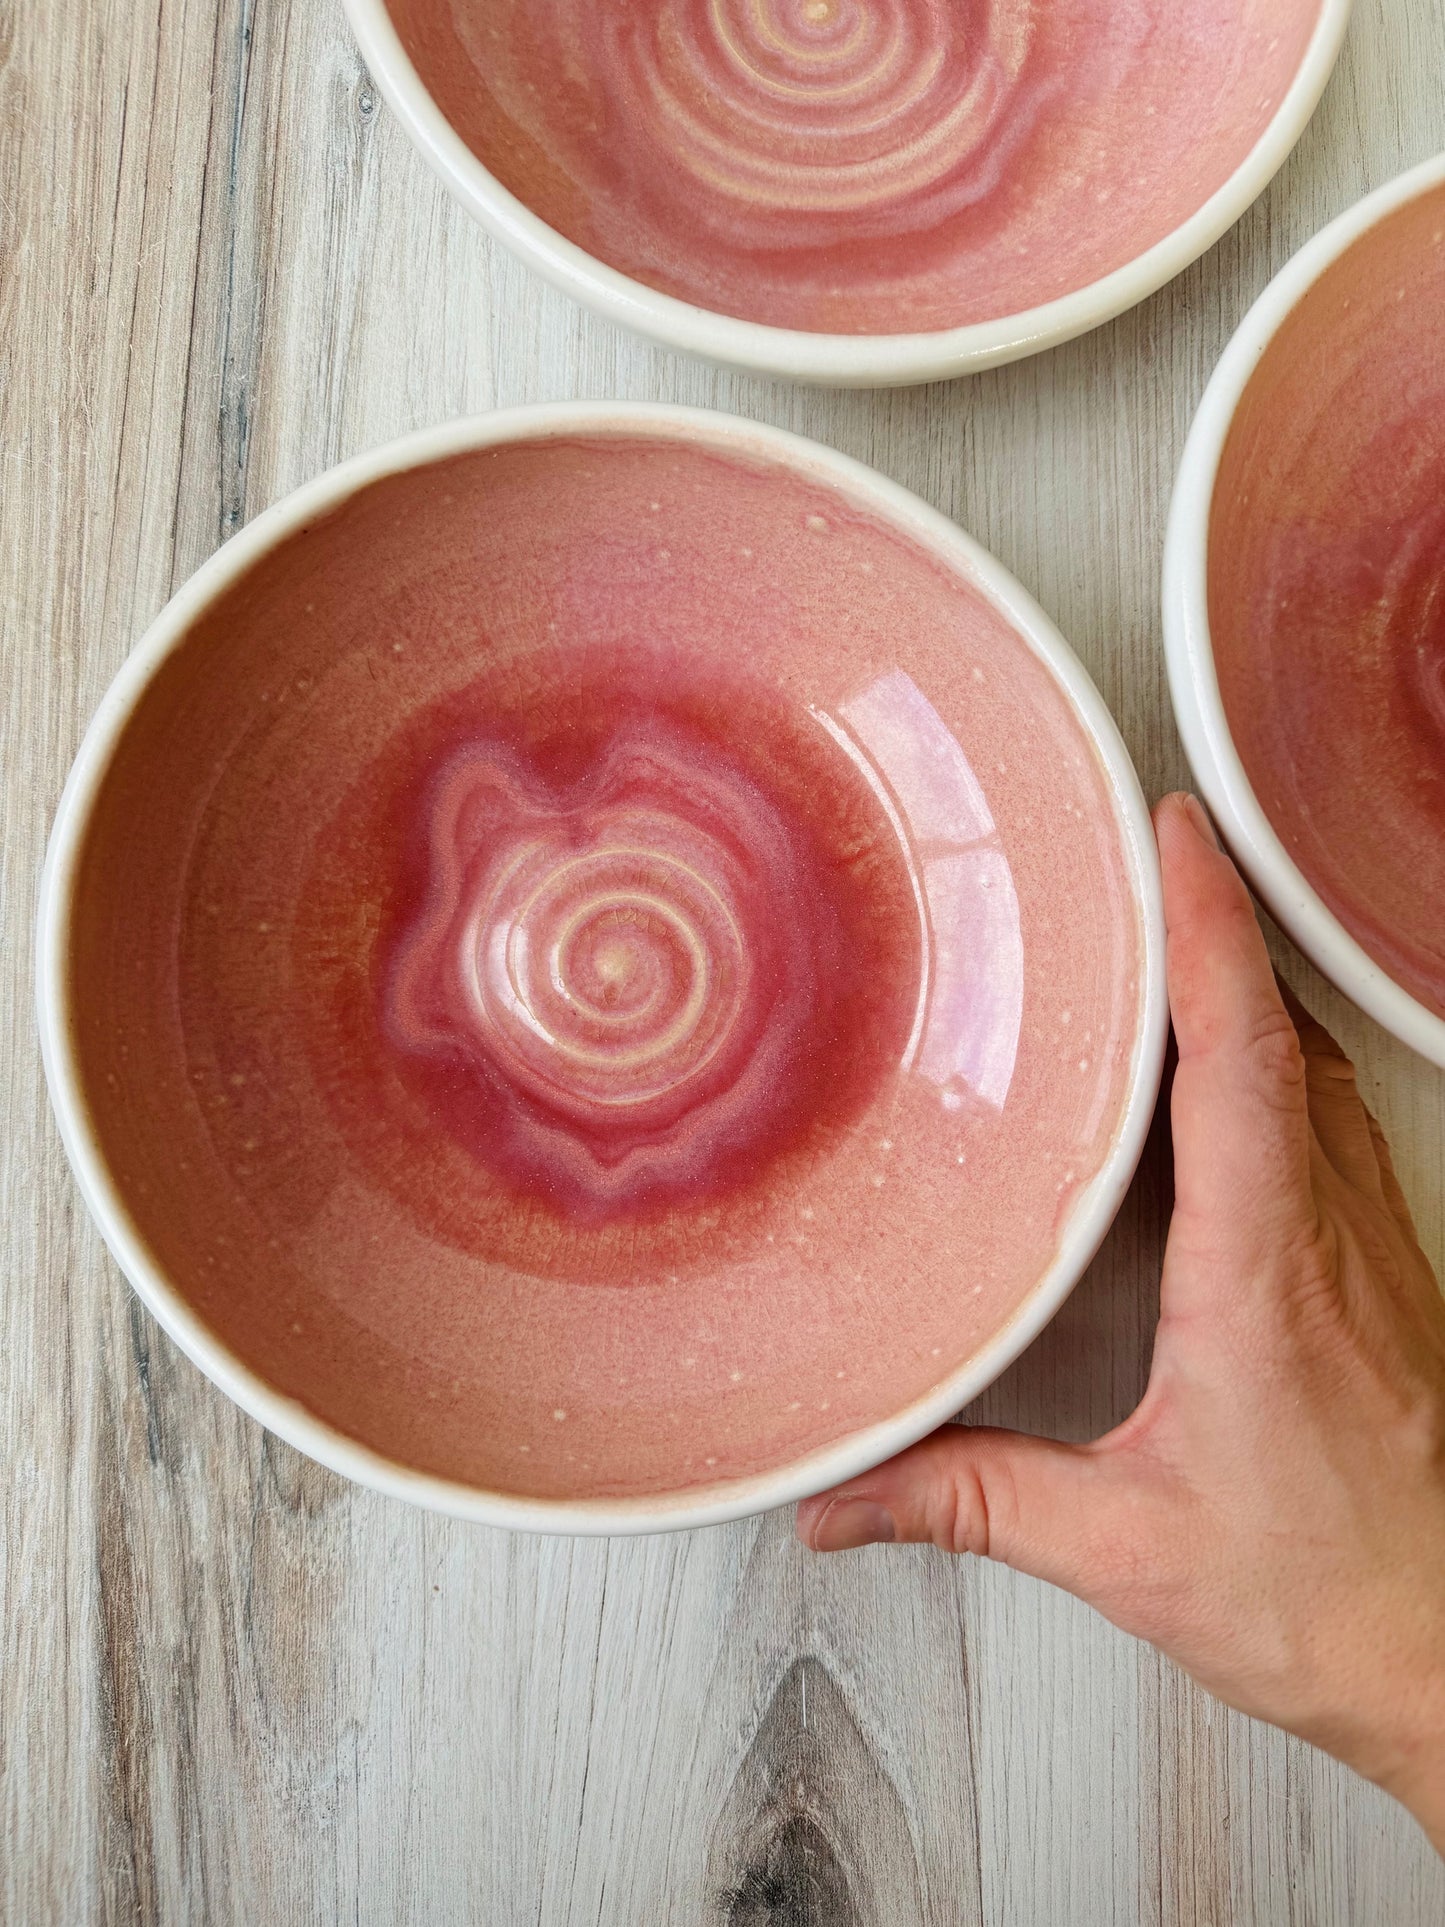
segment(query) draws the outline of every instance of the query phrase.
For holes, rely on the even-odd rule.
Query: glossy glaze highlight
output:
[[[374,482],[277,548],[214,602],[147,687],[108,768],[82,855],[70,950],[78,1062],[99,1142],[155,1258],[221,1340],[282,1392],[393,1460],[500,1492],[574,1498],[674,1492],[777,1466],[908,1406],[999,1331],[1050,1265],[1075,1203],[1109,1151],[1127,1093],[1141,997],[1140,925],[1110,785],[1054,677],[979,588],[831,485],[768,460],[606,434],[487,448]]]
[[[383,992],[383,1027],[440,1119],[522,1197],[572,1220],[602,1224],[754,1185],[778,1159],[865,1105],[902,1058],[918,996],[920,932],[904,864],[883,812],[856,772],[806,714],[790,720],[765,687],[666,648],[635,646],[557,656],[553,680],[524,715],[509,714],[507,678],[486,679],[436,719],[444,740],[470,710],[474,730],[442,759],[429,744],[410,840],[425,847],[424,873],[402,888],[421,899],[398,933]]]

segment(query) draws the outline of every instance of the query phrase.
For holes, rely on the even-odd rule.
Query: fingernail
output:
[[[1216,851],[1220,848],[1218,839],[1208,814],[1197,797],[1191,794],[1184,794],[1184,808],[1198,834]]]
[[[835,1552],[853,1549],[876,1543],[891,1543],[897,1538],[894,1522],[888,1511],[877,1503],[863,1499],[837,1499],[829,1505],[820,1519],[813,1538],[813,1548],[820,1552]]]

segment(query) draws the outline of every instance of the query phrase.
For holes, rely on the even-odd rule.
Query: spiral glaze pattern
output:
[[[782,327],[857,334],[933,331],[1016,314],[1088,286],[1135,259],[1199,211],[1254,149],[1304,58],[1321,0],[865,0],[485,0],[387,0],[410,59],[445,117],[492,175],[550,228],[625,275],[712,311]]]
[[[558,784],[508,746],[478,742],[460,751],[441,774],[428,800],[429,891],[398,956],[387,1012],[392,1038],[408,1052],[465,1067],[471,1087],[470,1134],[487,1162],[585,1215],[705,1186],[716,1165],[765,1137],[789,1101],[789,1069],[828,1000],[839,941],[800,837],[768,796],[717,748],[656,717],[621,722],[592,767]]]
[[[380,477],[269,547],[230,583],[145,690],[104,774],[75,889],[69,968],[87,1124],[154,1258],[219,1344],[278,1392],[399,1465],[499,1492],[602,1501],[682,1492],[786,1464],[912,1405],[1010,1322],[1058,1257],[1061,1228],[1107,1157],[1131,1083],[1141,936],[1113,786],[1065,689],[976,579],[825,476],[820,458],[639,426],[486,444]]]
[[[1034,29],[1030,8],[945,4],[940,0],[674,0],[643,26],[634,17],[612,23],[610,58],[658,144],[727,214],[733,242],[757,247],[802,240],[813,246],[863,235],[936,225],[986,192],[1039,104],[1024,76]]]

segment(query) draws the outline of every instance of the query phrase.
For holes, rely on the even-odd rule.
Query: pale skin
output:
[[[1103,1439],[1078,1447],[987,1428],[949,1427],[879,1468],[799,1507],[798,1532],[815,1551],[841,1551],[877,1541],[920,1541],[1001,1561],[1075,1593],[1124,1630],[1153,1643],[1223,1701],[1325,1748],[1401,1799],[1445,1854],[1445,1300],[1419,1244],[1384,1141],[1338,1045],[1277,983],[1247,893],[1195,799],[1170,796],[1156,810],[1168,931],[1168,987],[1179,1060],[1171,1094],[1176,1196],[1161,1282],[1161,1311],[1149,1384],[1137,1411]]]

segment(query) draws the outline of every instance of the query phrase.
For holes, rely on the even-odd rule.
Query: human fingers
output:
[[[1380,1160],[1368,1113],[1359,1092],[1354,1066],[1338,1042],[1301,1002],[1283,979],[1277,979],[1281,998],[1296,1029],[1304,1059],[1307,1103],[1310,1122],[1322,1151],[1336,1173],[1377,1203],[1386,1203]]]
[[[1166,796],[1154,814],[1164,882],[1169,998],[1179,1057],[1172,1097],[1177,1218],[1194,1243],[1260,1251],[1296,1234],[1312,1231],[1316,1222],[1309,1177],[1310,1137],[1305,1065],[1297,1034],[1280,997],[1262,934],[1240,875],[1218,845],[1202,808],[1192,796]]]
[[[889,1541],[932,1543],[947,1551],[988,1557],[1088,1597],[1098,1593],[1100,1548],[1109,1540],[1104,1523],[1123,1472],[1120,1465],[1081,1448],[1013,1432],[950,1425],[870,1473],[799,1505],[798,1535],[817,1552],[839,1551]]]

